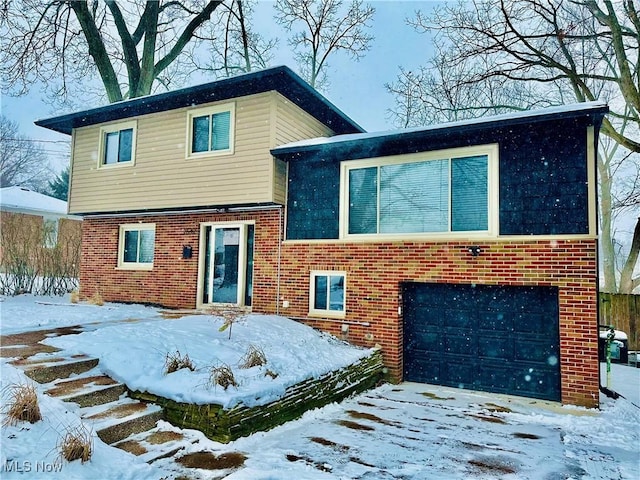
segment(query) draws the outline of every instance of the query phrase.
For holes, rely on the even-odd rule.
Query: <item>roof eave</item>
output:
[[[275,90],[339,133],[363,133],[364,129],[311,87],[288,67],[281,66],[215,81],[178,90],[123,101],[96,108],[35,121],[36,125],[68,135],[76,128],[129,118],[139,115],[159,112],[233,98]]]

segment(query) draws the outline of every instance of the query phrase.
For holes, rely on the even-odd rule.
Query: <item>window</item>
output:
[[[149,269],[153,267],[155,237],[155,224],[129,224],[120,226],[119,253],[119,260],[118,265],[120,268],[143,269]]]
[[[233,153],[234,125],[234,104],[226,104],[218,106],[200,109],[189,112],[188,117],[188,157],[199,156],[205,154],[209,155],[214,154],[226,154]]]
[[[106,126],[101,129],[101,145],[100,149],[101,153],[100,160],[102,166],[129,165],[133,164],[135,155],[135,145],[136,121]]]
[[[50,218],[43,218],[43,244],[45,248],[55,248],[57,244],[58,240],[58,234],[59,226],[58,219]]]
[[[310,299],[310,314],[317,314],[325,316],[344,317],[345,311],[346,272],[334,271],[311,271]]]
[[[459,232],[480,232],[489,233],[492,229],[492,210],[497,203],[493,198],[491,189],[493,172],[497,169],[497,146],[480,147],[374,159],[343,162],[342,179],[342,236],[358,235],[425,234]]]

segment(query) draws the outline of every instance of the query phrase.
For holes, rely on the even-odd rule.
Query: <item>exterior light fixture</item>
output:
[[[475,245],[473,246],[469,246],[468,248],[468,252],[474,257],[475,257],[479,256],[482,252],[482,250],[480,246]]]

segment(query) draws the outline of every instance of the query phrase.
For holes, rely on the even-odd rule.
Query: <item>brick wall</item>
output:
[[[276,286],[280,212],[278,208],[250,213],[207,213],[108,218],[85,218],[83,230],[82,261],[80,279],[81,297],[88,298],[98,291],[105,301],[144,303],[164,306],[170,308],[196,308],[200,223],[212,222],[255,221],[254,277],[253,304],[254,311],[275,311],[276,295]],[[155,223],[155,245],[153,270],[143,271],[117,269],[118,253],[119,225],[133,223]],[[182,259],[182,245],[190,245],[193,249],[192,259]]]
[[[278,249],[280,210],[274,209],[257,212],[165,215],[126,218],[86,218],[84,223],[81,295],[88,298],[98,290],[106,301],[151,303],[173,308],[194,308],[196,304],[200,223],[255,220],[253,312],[280,313],[341,337],[341,321],[308,317],[310,270],[343,270],[347,272],[346,321],[351,322],[346,339],[358,345],[382,347],[385,364],[396,379],[401,379],[403,354],[402,318],[399,314],[401,286],[403,282],[477,283],[495,285],[528,285],[557,286],[559,292],[562,394],[563,403],[594,407],[598,402],[597,315],[596,280],[596,240],[528,240],[483,242],[481,256],[472,257],[467,250],[468,242],[316,243],[284,243],[280,254]],[[154,266],[152,271],[117,270],[119,224],[137,222],[157,224]],[[182,245],[192,245],[192,259],[182,259]],[[281,282],[278,288],[278,257],[281,253]],[[289,308],[281,307],[284,300],[289,302]]]
[[[308,317],[309,271],[314,270],[342,270],[347,271],[346,322],[369,323],[369,327],[353,323],[349,328],[348,341],[365,346],[382,345],[386,365],[395,378],[402,378],[402,319],[397,310],[401,305],[401,283],[407,282],[474,283],[496,285],[523,285],[558,286],[559,292],[562,395],[563,403],[594,407],[598,404],[598,362],[597,353],[596,240],[523,240],[486,242],[481,244],[482,254],[473,258],[467,250],[469,242],[438,242],[434,243],[402,242],[366,244],[362,243],[284,243],[283,253],[281,299],[289,301],[289,308],[280,310],[282,314],[300,319],[311,325],[341,337],[341,322]]]

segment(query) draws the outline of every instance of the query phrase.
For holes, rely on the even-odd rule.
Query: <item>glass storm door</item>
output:
[[[252,298],[254,225],[241,225],[209,226],[205,228],[205,242],[206,248],[203,296],[203,304],[229,304],[245,306],[251,306]]]

